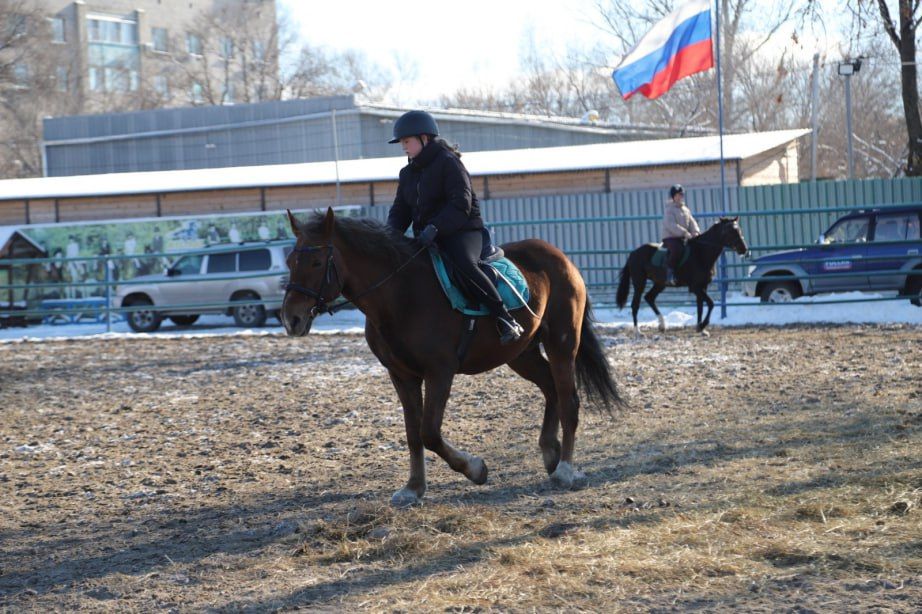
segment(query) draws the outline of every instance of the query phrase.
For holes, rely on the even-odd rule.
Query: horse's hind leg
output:
[[[585,475],[575,469],[573,465],[576,432],[579,420],[579,401],[576,382],[576,357],[579,341],[580,324],[582,320],[581,311],[568,326],[550,327],[551,331],[545,338],[544,345],[554,382],[557,400],[557,406],[562,433],[560,461],[551,476],[552,481],[564,487],[573,487],[585,479]],[[567,334],[561,334],[566,329]]]
[[[545,411],[539,441],[539,445],[542,455],[545,468],[548,474],[552,474],[556,470],[561,454],[561,447],[558,439],[559,421],[556,403],[557,397],[553,378],[550,367],[546,359],[542,356],[538,346],[535,345],[508,363],[509,367],[522,377],[538,386],[545,398]]]
[[[633,295],[631,304],[635,338],[641,335],[638,324],[638,312],[640,307],[640,303],[646,284],[646,279],[645,277],[638,279],[636,276],[633,280]]]
[[[659,323],[658,330],[661,332],[665,332],[666,328],[665,321],[655,302],[657,297],[666,287],[655,283],[654,284],[650,291],[644,297],[647,302],[657,316]]]
[[[488,473],[487,467],[483,460],[464,451],[456,449],[442,438],[441,429],[445,408],[450,392],[453,376],[453,371],[442,374],[428,374],[425,378],[425,398],[423,406],[421,435],[423,445],[443,458],[452,469],[463,474],[476,484],[483,484],[487,481]]]
[[[422,395],[422,380],[416,377],[402,378],[393,372],[389,372],[393,384],[403,407],[407,442],[410,454],[410,467],[409,478],[406,485],[395,493],[391,499],[391,504],[397,507],[406,507],[420,502],[426,491],[426,479],[423,442],[421,433],[423,400]]]

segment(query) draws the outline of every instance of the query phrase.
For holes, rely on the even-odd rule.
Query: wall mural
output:
[[[149,218],[127,221],[43,224],[17,227],[19,231],[47,251],[48,261],[31,265],[14,266],[11,284],[33,286],[13,290],[14,303],[33,303],[46,299],[76,299],[105,296],[105,283],[132,279],[140,275],[163,273],[180,254],[215,245],[286,240],[293,240],[286,212],[165,218]],[[339,216],[358,215],[359,207],[335,208]],[[0,302],[6,302],[7,290]]]

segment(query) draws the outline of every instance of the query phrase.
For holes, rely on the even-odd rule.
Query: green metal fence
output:
[[[612,305],[619,272],[629,252],[645,242],[659,242],[659,226],[666,197],[665,190],[653,190],[486,200],[481,208],[498,244],[536,236],[560,247],[583,272],[595,305]],[[738,215],[753,256],[810,245],[838,217],[854,209],[922,202],[922,179],[833,181],[726,189],[688,189],[688,204],[704,228],[722,214]],[[65,297],[66,284],[28,275],[29,268],[45,270],[68,262],[60,259],[2,260],[11,275],[0,288],[0,321],[16,318],[42,319],[69,314],[65,308],[43,309],[40,302]],[[728,294],[740,289],[750,263],[729,252],[722,260],[712,293],[721,300],[722,308],[752,304],[729,302]],[[84,311],[109,321],[119,307],[111,302],[113,284],[117,281],[101,273],[80,283],[78,291],[84,298],[97,297],[91,310]],[[80,259],[92,270],[110,272],[119,260],[139,256],[110,256]],[[661,305],[691,305],[685,288],[664,292]],[[365,207],[360,214],[385,220],[388,207]],[[145,258],[179,256],[175,254],[144,254]],[[897,297],[869,298],[861,300],[892,300]]]

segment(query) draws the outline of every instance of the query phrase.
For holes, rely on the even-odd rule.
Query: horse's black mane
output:
[[[720,217],[718,221],[714,223],[703,232],[689,240],[690,243],[700,241],[707,234],[709,239],[711,234],[715,234],[719,231],[719,227],[727,223],[732,223],[735,219],[728,217]]]
[[[370,218],[358,217],[336,217],[335,222],[335,233],[350,249],[360,254],[376,258],[394,266],[402,264],[414,254],[415,250],[411,241],[382,222]],[[322,236],[325,214],[317,213],[310,216],[306,222],[301,225],[301,230],[308,235]]]

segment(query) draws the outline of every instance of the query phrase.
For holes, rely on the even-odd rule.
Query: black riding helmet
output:
[[[394,138],[388,142],[392,144],[399,143],[401,138],[425,134],[435,136],[439,136],[439,129],[435,120],[432,115],[425,111],[413,110],[405,113],[395,122],[393,132]]]
[[[676,184],[671,187],[669,191],[670,198],[672,198],[677,194],[684,194],[685,191],[682,185]]]

